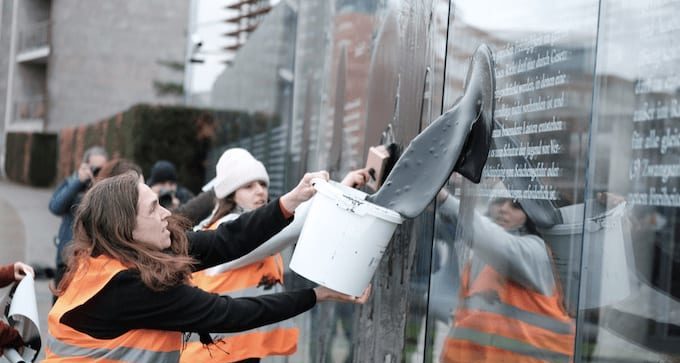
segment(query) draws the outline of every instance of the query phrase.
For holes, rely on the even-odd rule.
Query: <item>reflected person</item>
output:
[[[474,212],[472,224],[462,220],[463,224],[472,228],[464,233],[466,240],[471,240],[465,260],[460,262],[463,269],[461,280],[460,301],[453,317],[451,330],[445,340],[440,361],[448,363],[497,362],[569,362],[572,358],[574,339],[574,325],[564,306],[560,282],[555,271],[550,251],[519,203],[510,199],[503,198],[494,200],[489,207],[489,218]],[[443,189],[439,196],[439,212],[458,218],[460,201]]]

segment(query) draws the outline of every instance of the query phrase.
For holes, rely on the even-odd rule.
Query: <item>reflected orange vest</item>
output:
[[[204,346],[198,341],[188,342],[186,348],[182,351],[180,361],[189,363],[198,362],[233,362],[251,358],[263,357],[275,355],[291,355],[296,352],[299,332],[290,322],[285,321],[239,333],[231,334],[213,334],[215,345]],[[193,283],[198,287],[206,291],[229,296],[233,298],[251,296],[257,296],[275,292],[258,286],[264,278],[274,282],[279,286],[283,284],[283,262],[280,253],[243,267],[214,275],[207,274],[206,270],[197,272],[192,275]],[[216,229],[220,222],[218,221],[206,229]]]
[[[48,342],[46,350],[46,358],[43,362],[53,363],[60,362],[178,362],[182,341],[182,333],[169,331],[137,329],[129,331],[116,338],[110,339],[96,339],[59,322],[64,314],[84,304],[96,294],[119,272],[128,269],[117,260],[104,256],[100,256],[96,258],[90,258],[79,266],[74,277],[64,294],[58,299],[48,315]]]
[[[506,362],[536,363],[541,362],[571,362],[575,336],[573,322],[561,304],[562,295],[557,291],[551,296],[547,296],[521,286],[505,278],[488,265],[484,266],[475,280],[470,285],[470,265],[465,267],[461,289],[462,302],[456,312],[451,330],[445,341],[440,361],[449,363]]]

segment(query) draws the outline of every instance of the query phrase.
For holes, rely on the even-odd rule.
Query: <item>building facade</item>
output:
[[[0,47],[4,56],[0,59],[0,83],[5,86],[0,92],[0,127],[2,131],[0,142],[4,155],[4,136],[9,131],[55,131],[62,128],[91,122],[107,117],[140,102],[167,104],[181,103],[183,69],[186,47],[186,27],[188,19],[189,4],[184,0],[135,2],[127,1],[113,3],[72,0],[59,2],[36,0],[10,0],[2,2],[0,13]]]

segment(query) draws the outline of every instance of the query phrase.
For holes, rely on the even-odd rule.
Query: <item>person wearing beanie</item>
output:
[[[158,195],[160,204],[167,209],[174,210],[194,197],[193,193],[186,188],[178,184],[177,179],[177,173],[175,165],[171,162],[166,160],[158,160],[152,167],[147,185]]]
[[[252,156],[246,149],[232,148],[222,154],[216,165],[216,177],[202,189],[213,190],[217,200],[213,214],[196,229],[211,230],[215,229],[222,223],[236,219],[241,213],[253,210],[265,205],[268,201],[269,176],[263,164]],[[291,323],[286,321],[237,334],[229,334],[229,336],[201,334],[201,341],[189,342],[181,357],[181,362],[259,362],[260,358],[275,355],[290,355],[296,352],[299,332]],[[216,272],[210,269],[193,273],[192,280],[196,286],[206,291],[224,295],[254,296],[283,291],[283,262],[281,254],[277,253],[259,261],[230,271]],[[204,345],[205,341],[212,342],[220,346]]]
[[[213,191],[218,200],[212,215],[196,226],[196,230],[213,229],[222,223],[234,219],[241,213],[261,207],[268,199],[269,176],[263,164],[252,156],[246,149],[232,148],[223,153],[216,166],[216,177],[203,187],[204,192]],[[257,362],[263,357],[275,355],[292,355],[297,348],[298,329],[289,323],[272,325],[257,330],[235,335],[231,334],[227,337],[203,334],[199,342],[189,342],[181,357],[181,362]],[[251,296],[282,290],[283,280],[283,265],[280,251],[292,242],[284,237],[287,243],[279,245],[267,253],[268,257],[257,259],[248,256],[192,274],[193,282],[201,289],[223,295],[236,293],[240,296]],[[366,183],[370,177],[367,169],[352,170],[343,180],[342,184],[352,187],[360,187]],[[203,344],[215,342],[217,346]],[[276,236],[269,240],[275,241]]]

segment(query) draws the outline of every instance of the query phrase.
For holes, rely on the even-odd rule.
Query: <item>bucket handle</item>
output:
[[[334,201],[336,206],[342,209],[350,212],[360,216],[366,215],[366,211],[362,208],[356,208],[361,206],[362,203],[352,198],[347,196],[343,193],[339,191],[335,188],[327,188],[326,190],[334,195]],[[315,178],[311,180],[312,187],[313,185],[318,192],[319,186],[324,185],[324,186],[329,184],[326,180],[319,178]]]
[[[601,229],[609,229],[615,227],[620,223],[620,219],[624,216],[624,213],[626,209],[626,203],[624,202],[617,206],[598,216],[593,217],[586,222],[586,227],[585,229],[589,232],[595,232]]]
[[[311,181],[311,185],[314,186],[321,180],[324,180],[320,178],[313,178]]]
[[[324,179],[320,178],[312,178],[311,183],[312,187],[316,187],[317,184],[323,183],[327,183],[328,182]]]

